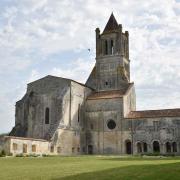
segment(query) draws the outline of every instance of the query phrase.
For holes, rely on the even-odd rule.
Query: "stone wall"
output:
[[[6,136],[4,142],[3,148],[6,152],[7,153],[12,153],[13,155],[22,154],[36,154],[40,155],[45,154],[49,154],[50,152],[49,142],[45,140],[37,139],[28,138],[14,137]]]
[[[121,56],[119,55],[114,55],[112,56],[109,55],[105,56],[96,58],[96,66],[97,84],[97,89],[98,91],[109,90],[122,90],[127,88],[128,86],[129,79],[127,79],[127,74],[130,72],[126,72],[125,67],[125,62],[129,60],[127,60]]]
[[[180,148],[179,150],[180,144],[180,117],[158,117],[156,118],[152,118],[132,119],[131,120],[125,119],[123,122],[123,143],[125,147],[125,144],[126,140],[131,140],[131,141],[133,145],[133,150],[135,154],[139,153],[143,153],[143,143],[147,143],[147,152],[144,153],[154,153],[153,143],[156,141],[159,143],[160,149],[160,153],[164,154],[166,153],[171,153],[180,154]],[[173,153],[173,143],[177,143],[177,151]],[[169,152],[167,150],[166,143],[170,143],[171,149]],[[138,143],[142,144],[141,145],[141,148],[140,147],[138,151]],[[124,146],[124,151],[126,154],[126,150]],[[139,150],[142,149],[142,152]]]
[[[27,92],[21,100],[16,103],[16,120],[15,127],[10,134],[12,136],[29,137],[34,138],[49,139],[55,131],[59,124],[62,117],[62,110],[63,102],[65,103],[65,99],[64,102],[62,98],[66,98],[66,94],[68,94],[70,84],[70,80],[68,80],[51,76],[48,76],[44,78],[29,84],[28,85]],[[49,122],[45,124],[45,114],[47,107],[49,110]]]
[[[62,120],[52,139],[52,145],[54,148],[54,153],[67,155],[70,154],[81,154],[85,152],[86,141],[85,132],[85,124],[86,122],[84,116],[84,111],[85,103],[87,96],[91,93],[91,89],[88,88],[78,83],[72,81],[71,84],[69,93],[67,98],[66,99],[66,104],[68,105],[63,106],[63,110],[62,108],[63,113]],[[66,124],[66,119],[70,120],[68,122],[70,123]]]
[[[127,91],[123,97],[123,117],[126,117],[129,112],[131,111],[135,111],[136,109],[136,97],[134,84],[132,83]]]
[[[21,100],[16,103],[16,120],[15,127],[10,134],[12,136],[26,137],[46,139],[50,139],[54,133],[57,128],[59,127],[60,123],[66,126],[71,126],[71,121],[73,127],[77,125],[77,118],[80,118],[78,114],[82,108],[82,104],[84,103],[86,94],[90,93],[90,89],[86,88],[80,84],[67,79],[59,78],[51,76],[48,76],[44,78],[29,84],[27,89],[27,93],[25,95]],[[48,107],[49,111],[49,123],[45,123],[45,114]]]
[[[121,137],[121,127],[123,112],[122,113],[123,105],[123,99],[121,98],[117,98],[113,99],[105,99],[91,100],[87,100],[86,105],[86,127],[87,153],[88,151],[88,146],[92,146],[93,148],[93,153],[96,154],[112,154],[121,153],[121,145],[120,141]],[[107,125],[110,120],[114,121],[116,125],[115,125],[114,129],[110,130]]]
[[[53,147],[54,151],[50,153],[56,154],[67,155],[73,155],[82,154],[82,144],[80,143],[81,141],[80,139],[82,134],[81,133],[81,132],[76,130],[70,129],[63,129],[61,128],[57,130],[51,143],[51,147]]]

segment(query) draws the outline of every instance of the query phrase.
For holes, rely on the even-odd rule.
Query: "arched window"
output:
[[[177,144],[178,143],[174,142],[172,144],[172,150],[173,152],[177,152]]]
[[[159,153],[160,151],[160,146],[158,141],[154,141],[153,144],[153,150],[155,153]]]
[[[46,108],[45,111],[45,124],[49,124],[49,108]]]
[[[78,124],[80,121],[80,103],[78,106]]]
[[[114,54],[114,43],[112,39],[111,41],[111,47],[110,51],[111,49],[111,54]]]
[[[138,153],[142,153],[142,149],[141,144],[139,141],[137,144],[137,151]]]
[[[126,140],[125,142],[126,152],[127,154],[131,154],[132,152],[132,148],[131,141],[130,140]]]
[[[169,153],[171,152],[171,144],[168,142],[166,142],[166,152]]]
[[[143,150],[146,154],[147,150],[147,143],[144,142],[143,145]]]
[[[32,152],[36,152],[36,145],[32,145]]]
[[[105,55],[108,55],[108,42],[109,41],[105,40]]]

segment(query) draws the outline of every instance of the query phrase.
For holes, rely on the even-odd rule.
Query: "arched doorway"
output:
[[[159,153],[160,151],[160,146],[158,141],[154,141],[153,144],[153,152],[155,153]]]
[[[147,151],[147,143],[145,141],[143,144],[143,152],[146,153]]]
[[[178,143],[174,142],[172,144],[172,150],[173,152],[177,152],[177,144]]]
[[[171,153],[171,144],[168,142],[166,142],[166,151],[167,153]]]
[[[128,140],[125,142],[126,150],[126,154],[132,154],[132,145],[130,140]]]
[[[140,142],[138,142],[137,145],[137,153],[142,153],[142,147]]]
[[[88,145],[88,154],[93,154],[93,146],[92,145]]]

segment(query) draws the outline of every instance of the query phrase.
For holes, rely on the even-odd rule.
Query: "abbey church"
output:
[[[136,111],[136,100],[134,83],[130,81],[129,39],[129,31],[123,31],[122,25],[118,24],[113,14],[112,13],[102,33],[98,27],[95,31],[96,33],[96,62],[94,67],[85,84],[82,84],[73,80],[49,75],[41,79],[35,81],[28,84],[26,94],[16,103],[15,126],[10,133],[9,136],[5,136],[0,139],[0,148],[14,155],[19,154],[54,154],[67,155],[90,154],[117,154],[121,155],[128,154],[146,154],[150,153],[169,154],[180,154],[180,109],[170,109],[154,110]]]

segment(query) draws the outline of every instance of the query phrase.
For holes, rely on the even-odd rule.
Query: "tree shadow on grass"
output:
[[[180,163],[168,163],[170,164],[152,165],[130,165],[125,167],[113,168],[101,171],[99,171],[84,173],[79,174],[65,177],[53,178],[53,180],[171,180],[169,179],[175,180],[179,180],[180,178]]]

